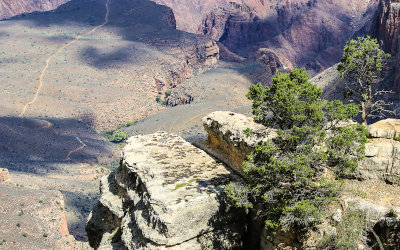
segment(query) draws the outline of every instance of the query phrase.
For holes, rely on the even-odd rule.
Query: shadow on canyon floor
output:
[[[112,158],[112,151],[108,143],[95,132],[88,124],[76,119],[29,118],[5,117],[0,117],[0,166],[7,168],[12,171],[40,174],[44,174],[53,168],[49,166],[55,163],[98,163],[100,155],[105,159]]]

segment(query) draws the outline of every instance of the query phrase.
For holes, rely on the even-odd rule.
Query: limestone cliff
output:
[[[131,137],[122,153],[121,163],[118,171],[102,178],[100,190],[101,198],[98,204],[93,208],[87,226],[89,241],[93,248],[112,247],[136,249],[234,249],[242,246],[242,238],[245,222],[245,216],[226,202],[223,190],[225,184],[236,178],[224,165],[218,163],[205,153],[179,137],[162,132],[151,135]]]

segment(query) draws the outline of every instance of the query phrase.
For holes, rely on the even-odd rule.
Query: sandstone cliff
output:
[[[56,8],[66,2],[71,0],[34,0],[36,1],[28,0],[0,0],[0,20],[5,19],[21,14],[26,13],[30,13],[36,11],[47,11],[52,10]]]
[[[168,134],[163,131],[152,135],[136,136],[129,139],[127,145],[123,150],[121,162],[118,171],[102,178],[100,190],[102,195],[100,200],[91,213],[87,226],[89,241],[93,248],[112,247],[134,249],[233,249],[242,246],[242,236],[245,226],[245,216],[226,202],[223,190],[225,184],[236,178],[225,166],[216,162],[208,155],[177,136]]]

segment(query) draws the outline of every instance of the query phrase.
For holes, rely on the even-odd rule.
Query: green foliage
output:
[[[273,86],[265,88],[260,84],[250,86],[250,91],[246,96],[253,101],[253,113],[255,116],[255,121],[263,124],[269,127],[275,127],[277,126],[281,129],[293,128],[295,126],[300,127],[307,125],[312,124],[321,120],[323,115],[322,108],[322,102],[321,98],[322,90],[315,85],[308,83],[309,77],[305,70],[295,68],[289,73],[278,73],[273,79]]]
[[[156,98],[156,102],[164,106],[165,106],[167,102],[165,101],[167,100],[162,99],[160,95],[157,95]]]
[[[330,249],[334,250],[339,249],[357,249],[361,236],[366,234],[366,217],[364,213],[360,210],[349,210],[344,214],[342,219],[336,227],[337,234],[329,235],[323,237],[320,243],[320,248],[325,249]]]
[[[261,84],[252,85],[247,96],[253,101],[253,112],[256,121],[268,126],[277,128],[278,137],[256,146],[254,152],[247,157],[242,166],[246,181],[245,185],[234,183],[227,185],[225,191],[237,206],[260,211],[265,220],[268,237],[273,237],[277,229],[288,230],[293,227],[300,228],[309,228],[320,222],[325,215],[327,205],[336,200],[341,190],[342,183],[339,181],[322,178],[324,169],[331,166],[338,177],[345,176],[355,170],[358,165],[358,161],[363,158],[365,153],[366,131],[362,125],[348,123],[348,120],[353,118],[358,112],[357,106],[350,104],[346,105],[339,101],[328,102],[321,99],[322,91],[308,81],[309,77],[303,69],[295,69],[289,73],[279,73],[274,77],[272,86],[263,88]]]
[[[171,95],[173,90],[169,89],[165,92],[165,96],[166,98],[170,96]]]
[[[243,129],[243,133],[248,137],[252,136],[254,132],[251,130],[253,129],[247,128],[244,130]]]
[[[39,203],[43,203],[43,200],[39,200]]]
[[[47,233],[43,233],[43,237],[48,237],[48,234]]]
[[[24,215],[24,214],[23,210],[21,210],[18,212],[18,216],[20,216]]]
[[[120,132],[113,134],[113,137],[112,142],[116,143],[120,143],[124,141],[126,141],[124,140],[128,137],[127,136],[124,132]]]
[[[388,105],[382,100],[375,100],[379,95],[390,91],[374,91],[371,86],[381,80],[381,72],[385,64],[386,59],[391,56],[379,48],[378,40],[368,37],[360,37],[356,40],[350,40],[345,47],[343,55],[340,63],[337,67],[341,77],[348,80],[346,93],[344,93],[344,97],[348,98],[359,106],[360,111],[363,123],[366,124],[368,117],[383,117],[383,112],[390,112],[384,109]]]
[[[15,225],[18,227],[22,226],[21,225],[21,223],[19,222]]]
[[[27,237],[28,235],[25,231],[22,235],[23,237]]]
[[[397,212],[393,209],[392,208],[390,209],[386,212],[385,217],[394,218],[398,217],[397,216]]]
[[[137,122],[135,121],[130,121],[130,122],[119,124],[115,129],[110,131],[104,132],[101,134],[111,142],[119,144],[119,145],[123,145],[123,142],[126,140],[127,136],[124,132],[120,131],[123,128],[129,127],[134,125]]]

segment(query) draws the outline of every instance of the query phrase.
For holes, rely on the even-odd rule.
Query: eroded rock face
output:
[[[212,154],[219,159],[225,162],[233,168],[241,171],[241,164],[247,155],[253,151],[255,147],[259,142],[271,139],[277,136],[274,130],[268,129],[261,125],[254,122],[251,118],[230,112],[217,111],[203,118],[203,125],[208,134],[208,139],[207,143],[204,147],[206,151]],[[390,119],[386,119],[371,125],[368,128],[371,137],[366,145],[366,159],[360,163],[355,176],[361,179],[378,179],[390,182],[396,184],[400,184],[400,140],[400,120]],[[253,134],[249,136],[243,132],[248,128],[252,130]]]
[[[368,34],[378,7],[379,0],[294,0],[284,1],[274,0],[270,1],[258,0],[154,0],[155,2],[171,7],[174,11],[177,22],[177,28],[190,32],[204,34],[217,41],[221,42],[232,52],[245,57],[253,57],[255,52],[260,48],[268,48],[285,56],[295,67],[306,67],[310,73],[317,73],[331,66],[340,60],[342,50],[346,42],[355,36]]]
[[[363,35],[369,32],[378,4],[379,0],[359,1],[361,0],[343,1],[292,0],[294,1],[238,1],[221,6],[206,16],[199,28],[199,32],[223,43],[229,50],[242,56],[251,57],[258,48],[268,48],[284,55],[294,65],[298,67],[304,67],[312,74],[320,72],[340,60],[341,52],[346,42],[351,38],[357,35]]]
[[[23,13],[30,13],[36,11],[47,11],[52,10],[56,8],[66,2],[71,0],[34,0],[36,1],[28,0],[0,0],[0,20],[6,19]]]
[[[209,249],[213,248],[232,249],[242,246],[241,239],[245,224],[242,212],[232,207],[226,202],[223,190],[224,186],[236,177],[223,165],[216,162],[204,152],[175,135],[170,135],[164,132],[159,132],[152,135],[136,136],[129,139],[127,146],[123,149],[121,164],[118,171],[102,178],[100,190],[102,195],[100,201],[92,210],[87,226],[87,230],[90,244],[93,248],[117,246],[132,249]]]

